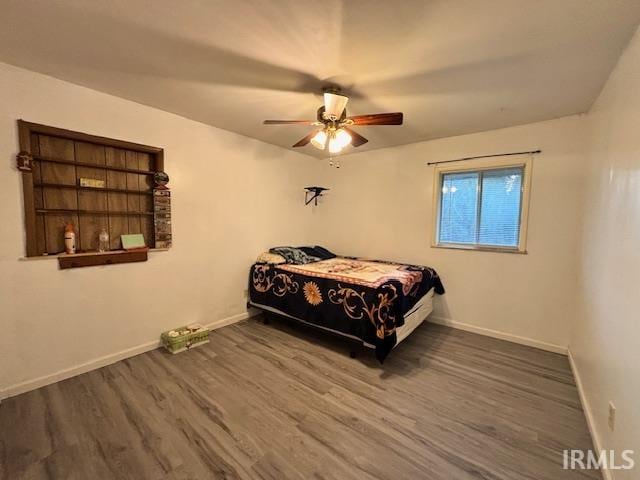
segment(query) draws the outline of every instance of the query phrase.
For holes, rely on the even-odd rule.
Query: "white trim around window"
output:
[[[523,155],[505,159],[493,158],[461,162],[455,165],[443,165],[434,167],[433,202],[433,219],[434,223],[432,243],[432,247],[482,251],[514,253],[527,254],[526,248],[532,169],[532,155]],[[450,173],[481,172],[510,168],[522,168],[521,194],[520,205],[518,246],[485,245],[480,243],[449,243],[440,241],[440,229],[441,209],[443,193],[443,176]]]

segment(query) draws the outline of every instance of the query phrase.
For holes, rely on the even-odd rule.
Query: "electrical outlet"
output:
[[[615,405],[611,402],[609,402],[608,407],[608,424],[610,431],[614,431],[615,427],[616,415],[616,409]]]
[[[246,289],[243,291],[243,295],[246,300],[248,297],[248,289]]]

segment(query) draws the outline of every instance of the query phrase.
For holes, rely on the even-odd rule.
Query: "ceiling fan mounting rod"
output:
[[[341,95],[342,90],[339,86],[335,85],[328,85],[322,88],[322,93],[328,93],[337,95]]]

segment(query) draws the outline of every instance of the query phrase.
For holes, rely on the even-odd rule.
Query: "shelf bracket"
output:
[[[305,193],[305,206],[315,200],[314,204],[317,206],[318,204],[318,198],[322,196],[324,191],[328,191],[330,189],[326,188],[317,186],[310,187],[305,187],[306,192]],[[311,197],[308,196],[311,194]]]

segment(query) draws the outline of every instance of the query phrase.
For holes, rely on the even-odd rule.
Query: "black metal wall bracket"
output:
[[[315,204],[317,207],[318,198],[322,196],[324,191],[328,191],[330,189],[326,188],[317,186],[310,187],[305,187],[306,192],[305,193],[305,206],[315,200]],[[309,198],[309,194],[313,195]]]

